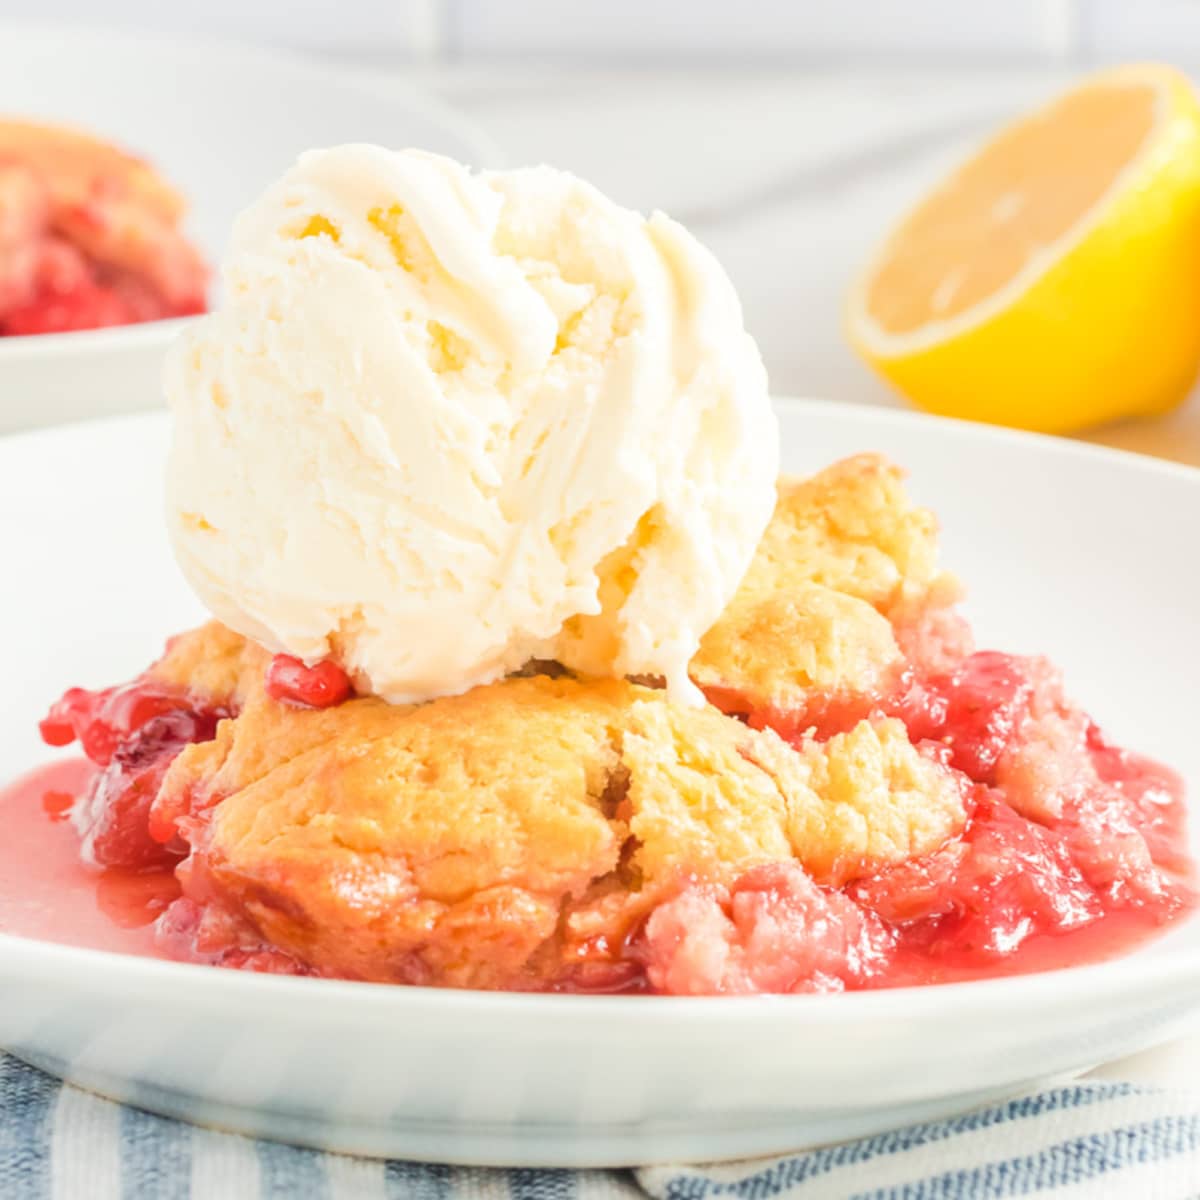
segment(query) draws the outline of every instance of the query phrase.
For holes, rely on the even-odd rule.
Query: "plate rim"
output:
[[[75,980],[87,977],[89,990],[127,992],[141,982],[149,987],[191,984],[190,994],[235,1004],[242,998],[337,1008],[355,1004],[386,1011],[396,1004],[417,1008],[433,1007],[451,1016],[490,1015],[541,1019],[553,1013],[607,1021],[633,1006],[641,1023],[648,1020],[675,1027],[683,1022],[741,1021],[769,1017],[818,1020],[826,1025],[853,1025],[884,1018],[929,1019],[952,1009],[957,1016],[1012,1007],[1017,1000],[1043,1007],[1051,998],[1059,1005],[1154,990],[1177,981],[1200,978],[1200,946],[1162,953],[1149,961],[1140,951],[1098,963],[983,979],[831,993],[679,996],[492,991],[266,974],[73,946],[0,932],[0,976],[13,975],[12,966],[22,958],[44,978],[62,974]],[[1194,913],[1181,924],[1196,923],[1200,913]]]

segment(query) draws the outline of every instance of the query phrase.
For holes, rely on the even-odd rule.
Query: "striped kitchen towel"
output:
[[[110,1102],[63,1084],[11,1058],[0,1056],[0,1199],[5,1200],[460,1200],[703,1200],[713,1196],[755,1200],[989,1200],[993,1197],[1037,1196],[1089,1200],[1195,1200],[1200,1197],[1200,1096],[1117,1083],[1081,1082],[1031,1094],[964,1115],[822,1149],[720,1166],[665,1166],[629,1171],[501,1170],[363,1160],[275,1144],[188,1126]]]

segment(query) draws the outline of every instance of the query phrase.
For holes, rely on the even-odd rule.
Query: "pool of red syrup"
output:
[[[0,815],[6,835],[0,841],[0,932],[67,945],[142,956],[167,957],[156,945],[154,921],[181,892],[172,865],[147,868],[93,868],[81,862],[79,837],[69,819],[70,805],[87,788],[97,769],[84,759],[75,758],[36,769],[0,790]],[[1012,952],[982,959],[968,947],[931,957],[914,947],[905,947],[864,986],[874,988],[950,982],[1044,971],[1107,959],[1128,952],[1167,928],[1161,914],[1138,909],[1110,912],[1084,926],[1064,932],[1032,934]],[[645,980],[639,975],[632,983],[566,984],[559,991],[645,991]]]
[[[171,867],[140,869],[111,867],[102,869],[87,866],[81,861],[79,836],[71,824],[68,811],[76,796],[85,791],[97,768],[80,757],[38,768],[0,790],[0,820],[5,834],[0,840],[0,932],[68,945],[129,954],[157,955],[153,921],[180,892]]]
[[[1106,913],[1087,925],[1068,931],[1031,934],[1015,949],[983,961],[975,951],[967,948],[943,953],[935,960],[916,950],[902,948],[886,969],[868,982],[862,990],[957,982],[1042,972],[1103,961],[1125,955],[1175,926],[1141,910],[1118,910]]]

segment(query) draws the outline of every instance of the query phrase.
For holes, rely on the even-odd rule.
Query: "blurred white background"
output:
[[[690,226],[721,258],[740,290],[749,326],[760,343],[776,392],[885,404],[900,402],[853,356],[841,334],[841,308],[850,280],[889,225],[949,167],[993,130],[1095,64],[1146,57],[1200,65],[1200,0],[656,0],[111,0],[39,0],[36,20],[103,27],[235,40],[332,59],[358,77],[417,84],[467,115],[496,146],[495,166],[545,161],[575,171],[623,203],[645,210],[661,207]],[[1200,403],[1193,402],[1166,422],[1112,427],[1095,436],[1109,443],[1200,463]],[[29,20],[28,0],[0,0],[0,18]]]
[[[42,0],[35,9],[38,21],[102,21],[106,26],[211,34],[264,43],[345,54],[457,60],[488,57],[534,57],[548,54],[587,58],[662,59],[686,55],[707,57],[808,58],[821,55],[968,54],[981,58],[1104,58],[1200,52],[1200,4],[1195,0],[903,0],[589,0],[305,0],[209,0],[206,4],[149,0]],[[7,1],[0,9],[10,16],[32,16],[29,4]]]

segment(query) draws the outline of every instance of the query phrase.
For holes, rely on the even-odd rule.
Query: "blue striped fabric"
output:
[[[1109,1200],[1200,1200],[1200,1097],[1115,1083],[1083,1082],[1034,1093],[948,1120],[929,1122],[844,1144],[770,1159],[721,1165],[653,1167],[635,1171],[495,1170],[355,1159],[198,1129],[88,1095],[0,1054],[0,1200],[367,1200],[698,1200],[721,1197],[749,1200],[970,1200],[1030,1196]]]

